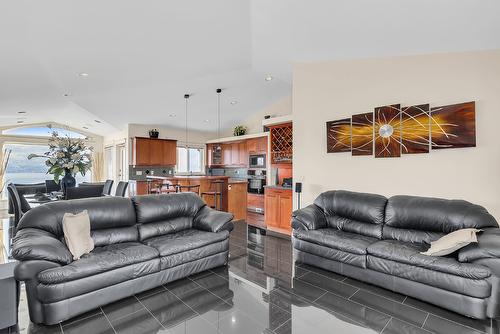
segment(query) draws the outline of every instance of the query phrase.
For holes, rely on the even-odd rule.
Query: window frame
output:
[[[178,175],[205,175],[205,168],[206,156],[205,158],[206,152],[206,148],[199,145],[177,145],[176,150],[176,158],[177,162],[175,168],[175,174]],[[201,171],[199,172],[190,172],[189,170],[190,164],[190,160],[189,149],[194,149],[201,150],[200,159]],[[179,164],[179,148],[187,148],[187,163],[188,171],[186,172],[179,172],[178,168]]]

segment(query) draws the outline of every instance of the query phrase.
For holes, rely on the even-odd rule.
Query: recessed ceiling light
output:
[[[19,111],[16,113],[21,114],[25,114],[28,112],[26,111]]]
[[[24,123],[24,121],[22,120],[18,120],[17,123],[20,124]]]
[[[99,120],[93,120],[97,123],[103,123]]]
[[[234,100],[230,102],[231,105],[235,105],[239,102],[236,100]]]
[[[272,81],[274,79],[273,76],[269,75],[265,77],[265,81]]]
[[[86,126],[81,127],[84,129],[90,129]]]
[[[82,72],[78,74],[80,77],[87,77],[90,75],[88,73]]]
[[[169,114],[169,117],[176,117],[176,114]]]
[[[63,95],[64,97],[68,97],[71,95],[68,93],[64,93]]]
[[[204,120],[205,123],[209,123],[209,120],[207,119]]]

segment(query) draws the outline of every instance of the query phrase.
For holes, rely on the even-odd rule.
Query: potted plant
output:
[[[239,125],[235,127],[233,133],[234,136],[241,136],[246,134],[247,130],[247,128],[246,127],[242,125]]]
[[[63,176],[61,180],[61,188],[64,192],[66,188],[76,186],[76,181],[74,177],[79,173],[83,176],[89,171],[92,165],[92,161],[91,157],[94,148],[88,145],[88,138],[83,139],[79,138],[72,138],[68,136],[60,137],[57,131],[53,131],[48,143],[49,147],[49,151],[44,153],[43,155],[31,154],[27,157],[30,159],[37,157],[46,158],[46,164],[48,168],[47,174],[52,174],[55,182],[59,183],[61,176]]]

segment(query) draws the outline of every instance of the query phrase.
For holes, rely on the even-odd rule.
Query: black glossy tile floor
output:
[[[82,316],[52,327],[37,326],[29,323],[24,296],[21,300],[19,333],[76,333],[81,334],[120,333],[141,334],[145,333],[186,334],[236,333],[240,334],[255,333],[283,334],[360,333],[450,333],[454,334],[471,333],[500,333],[497,320],[478,321],[467,318],[411,298],[313,267],[293,264],[290,240],[261,235],[255,228],[248,228],[244,222],[238,222],[230,240],[231,256],[229,265],[189,277],[97,309]]]

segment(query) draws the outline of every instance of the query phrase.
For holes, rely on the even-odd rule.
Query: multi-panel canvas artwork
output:
[[[327,122],[327,153],[346,152],[351,152],[351,118],[347,118],[335,121]]]
[[[392,105],[388,106],[376,107],[374,112],[375,134],[375,157],[399,157],[401,154],[401,146],[400,137],[401,139],[400,124],[401,120],[400,115],[400,105]]]
[[[429,104],[425,104],[401,107],[399,104],[377,107],[373,113],[356,114],[350,118],[327,122],[327,153],[351,152],[353,156],[374,155],[381,158],[390,157],[399,157],[403,154],[412,154],[429,153],[430,149],[444,149],[449,148],[476,147],[475,128],[475,102],[457,104],[431,108]]]
[[[351,116],[351,135],[352,155],[373,155],[373,113],[364,113]]]

